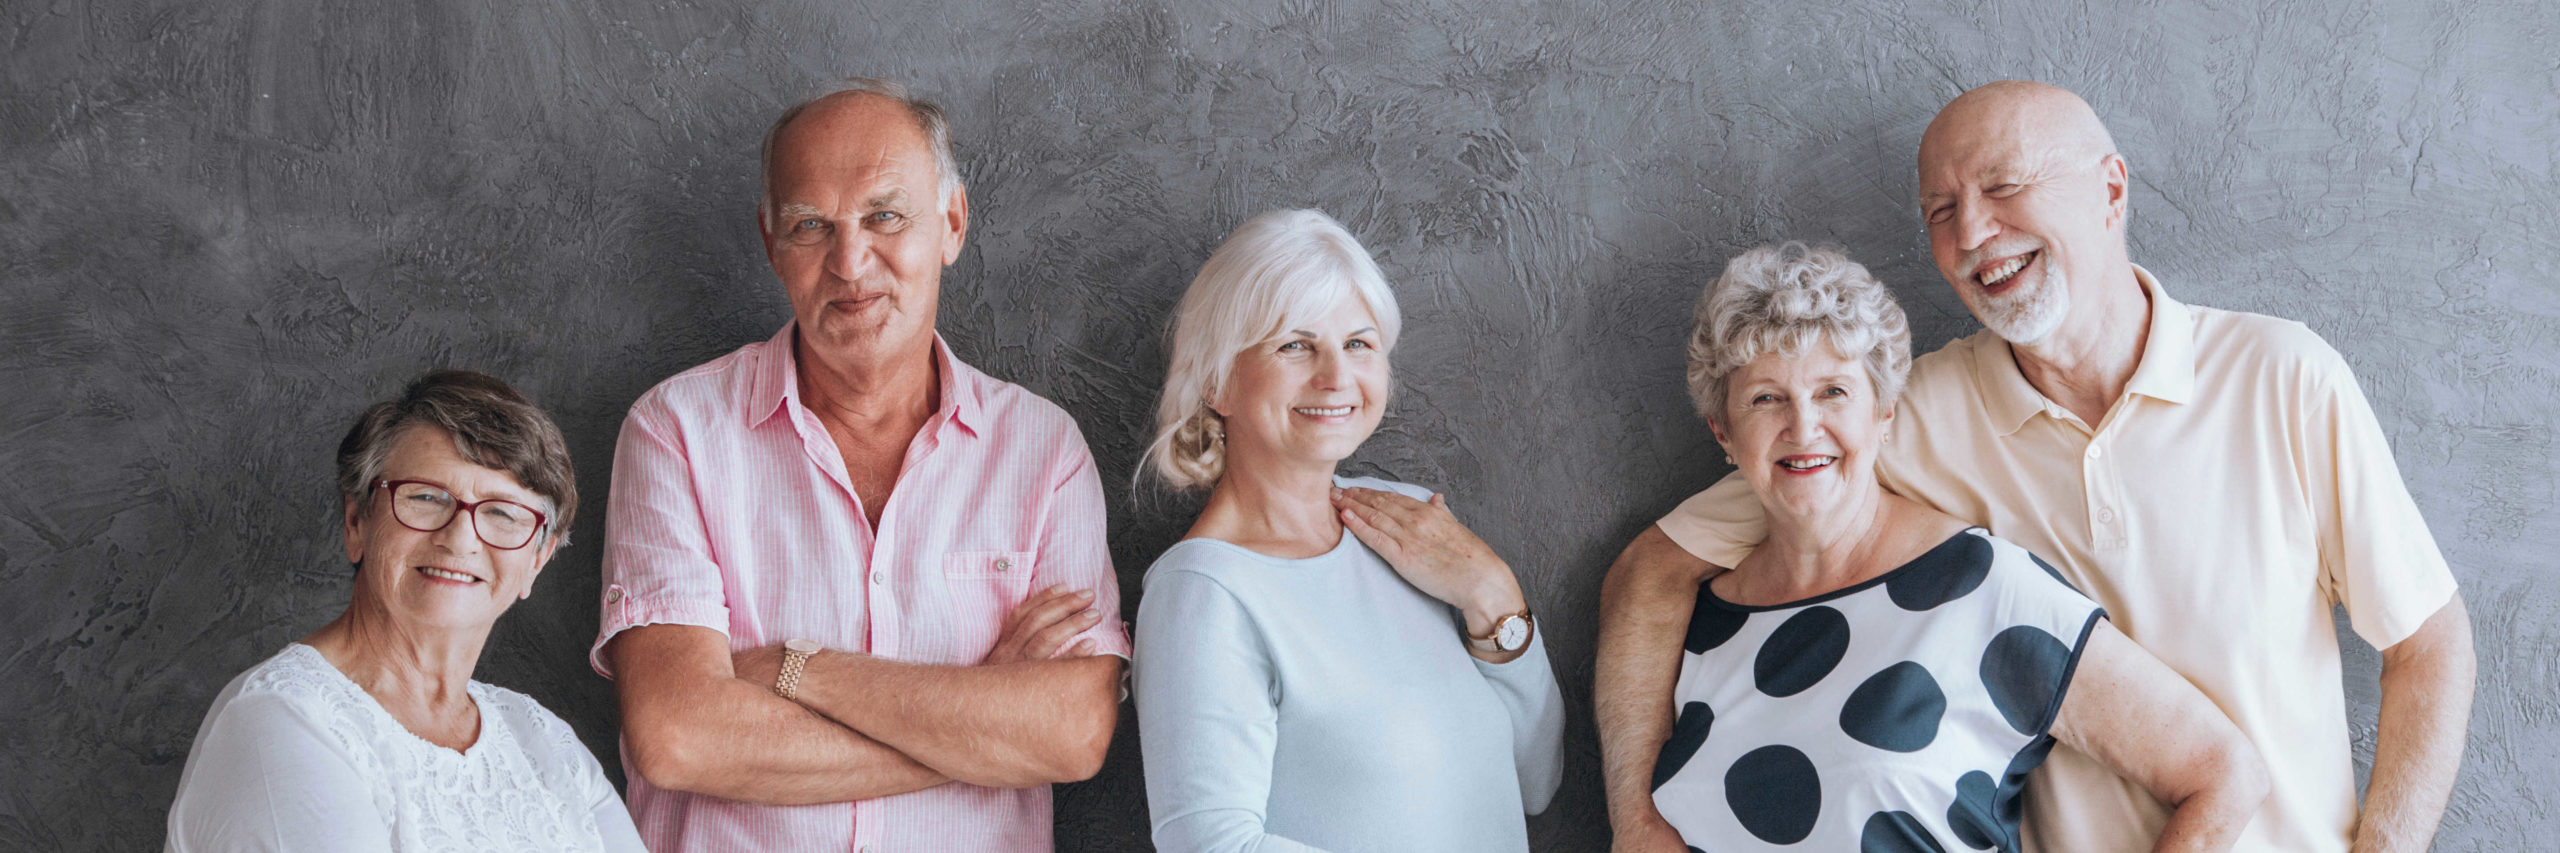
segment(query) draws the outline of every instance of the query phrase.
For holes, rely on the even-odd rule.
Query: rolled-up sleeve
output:
[[[1096,653],[1129,658],[1131,649],[1108,545],[1106,509],[1103,492],[1093,460],[1080,436],[1074,436],[1071,462],[1053,489],[1040,540],[1033,590],[1064,583],[1071,589],[1092,590],[1102,619],[1074,639],[1094,641]]]
[[[1514,758],[1521,789],[1523,813],[1535,815],[1544,812],[1560,785],[1563,766],[1564,701],[1541,637],[1535,638],[1525,653],[1509,662],[1495,663],[1473,659],[1499,698],[1511,722]]]
[[[601,676],[614,676],[601,651],[614,636],[628,628],[652,624],[694,625],[728,633],[729,615],[721,572],[713,559],[705,516],[682,436],[653,394],[636,403],[624,423],[618,439],[608,502],[599,633],[590,650],[590,664]]]

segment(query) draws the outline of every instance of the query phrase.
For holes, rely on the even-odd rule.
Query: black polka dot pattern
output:
[[[1657,759],[1651,787],[1657,790],[1687,764],[1704,742],[1712,725],[1714,714],[1708,706],[1700,702],[1690,702],[1683,705]]]
[[[2029,553],[2029,559],[2053,579],[2076,592],[2078,589],[2053,566],[2041,558]]]
[[[1859,853],[1946,853],[1918,818],[1905,811],[1876,812],[1868,818],[1861,832]]]
[[[1808,837],[1820,816],[1821,786],[1816,768],[1802,751],[1783,745],[1770,745],[1746,753],[1724,774],[1725,792],[1735,819],[1755,837],[1773,844],[1793,844]]]
[[[2048,710],[2067,673],[2071,649],[2052,634],[2035,626],[2017,625],[1999,632],[1988,644],[1981,659],[1980,675],[1993,703],[2005,720],[2021,734],[2039,734]]]
[[[1851,693],[1841,710],[1840,723],[1843,732],[1859,742],[1885,750],[1904,753],[1917,752],[1934,741],[1948,702],[1936,679],[1920,664],[1907,660],[1892,665],[1870,677]]]
[[[1792,696],[1814,686],[1834,669],[1847,651],[1851,633],[1848,621],[1838,610],[1825,606],[1814,606],[1803,609],[1785,621],[1772,633],[1755,658],[1754,677],[1759,690],[1773,697]]]
[[[1992,563],[1992,547],[1987,539],[1969,535],[1959,535],[1948,540],[1925,555],[1893,573],[1886,583],[1889,598],[1897,607],[1914,612],[1931,610],[1963,597],[1978,588],[1988,576]]]
[[[1684,649],[1691,654],[1699,654],[1721,646],[1737,634],[1748,620],[1749,614],[1717,606],[1706,584],[1701,583],[1699,589],[1700,600],[1693,613],[1684,642]]]
[[[1673,725],[1654,766],[1652,801],[1694,851],[1854,850],[1863,853],[1968,853],[2018,849],[2024,780],[2052,748],[2051,719],[2088,626],[2105,614],[2039,559],[1976,528],[1951,537],[1922,555],[1868,581],[1788,604],[1749,606],[1727,603],[1702,584],[1686,633]]]
[[[1957,782],[1957,794],[1947,813],[1947,822],[1958,841],[1974,849],[1983,850],[1991,849],[2002,833],[1994,812],[1994,798],[1998,788],[1989,774],[1978,770],[1965,773]]]

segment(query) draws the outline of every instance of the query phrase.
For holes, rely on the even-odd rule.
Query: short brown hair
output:
[[[502,380],[474,371],[446,369],[430,372],[409,383],[399,398],[375,404],[364,411],[339,444],[336,459],[338,486],[343,500],[361,505],[367,500],[400,433],[417,426],[435,427],[450,436],[462,458],[475,464],[512,474],[522,486],[555,504],[547,534],[557,545],[566,545],[578,502],[574,471],[561,431],[545,412]]]

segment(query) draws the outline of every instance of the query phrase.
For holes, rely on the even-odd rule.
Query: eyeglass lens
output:
[[[538,529],[537,515],[527,507],[505,500],[489,500],[473,506],[473,518],[476,534],[487,545],[501,550],[526,546]],[[416,530],[431,532],[441,530],[452,521],[459,503],[450,492],[422,483],[401,483],[394,488],[394,516],[404,525]]]

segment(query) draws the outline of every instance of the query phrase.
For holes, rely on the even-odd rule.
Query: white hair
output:
[[[1726,394],[1731,373],[1766,354],[1799,355],[1821,340],[1843,357],[1862,360],[1881,408],[1897,399],[1911,364],[1908,319],[1893,296],[1867,269],[1836,248],[1814,249],[1793,242],[1757,247],[1735,257],[1699,299],[1687,352],[1687,382],[1699,415],[1720,427],[1726,423]]]
[[[1378,266],[1357,240],[1335,220],[1315,209],[1265,212],[1240,225],[1204,264],[1175,310],[1169,333],[1169,366],[1156,417],[1157,430],[1141,465],[1178,490],[1215,485],[1225,468],[1223,422],[1209,406],[1229,378],[1238,353],[1329,312],[1353,297],[1362,301],[1375,318],[1383,351],[1391,352],[1399,336],[1400,315],[1396,300]]]
[[[952,146],[950,128],[946,114],[937,104],[911,95],[904,85],[892,80],[857,76],[847,80],[837,88],[795,104],[776,117],[764,136],[760,152],[764,207],[768,215],[779,217],[772,205],[771,181],[775,163],[775,143],[788,125],[817,103],[840,96],[856,94],[872,95],[893,100],[907,111],[927,140],[938,175],[938,211],[947,212],[962,185]]]

